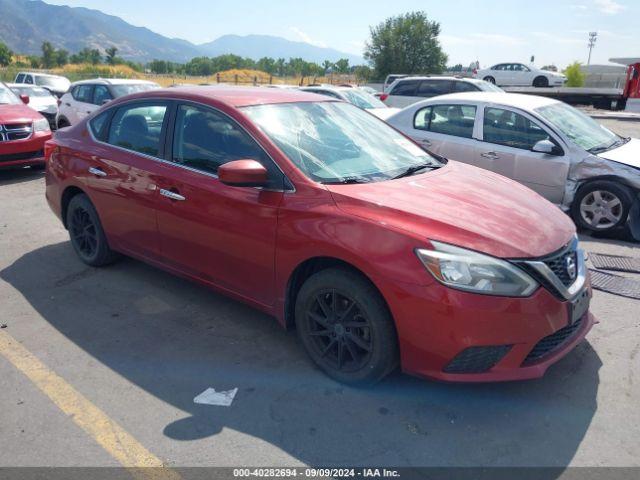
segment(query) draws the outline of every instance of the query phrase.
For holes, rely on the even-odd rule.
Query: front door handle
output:
[[[160,189],[160,193],[161,195],[176,201],[182,201],[186,200],[186,197],[170,190],[164,189]]]
[[[425,139],[420,139],[419,142],[425,146],[431,146],[432,144],[433,143],[429,140]]]
[[[103,177],[107,176],[107,173],[102,170],[102,169],[95,167],[91,167],[88,169],[89,173],[99,177]]]
[[[498,159],[499,157],[500,156],[496,153],[492,151],[488,152],[481,153],[481,156],[485,158],[492,159]]]

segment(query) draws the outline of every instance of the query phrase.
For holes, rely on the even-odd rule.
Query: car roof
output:
[[[534,95],[530,95],[502,92],[486,92],[468,92],[449,94],[438,96],[424,101],[424,103],[439,103],[452,100],[461,101],[482,102],[505,105],[526,110],[530,110],[544,106],[561,102],[553,99]]]
[[[399,83],[406,81],[413,80],[443,80],[450,81],[454,80],[461,81],[477,82],[481,82],[482,80],[475,79],[466,77],[450,76],[431,76],[425,75],[427,76],[413,76],[401,78],[396,80]]]
[[[26,71],[19,71],[16,76],[21,74],[28,75],[32,75],[46,77],[58,78],[62,78],[66,79],[66,77],[60,75],[50,74],[40,72]]]
[[[311,91],[316,90],[325,90],[341,92],[342,91],[350,91],[354,90],[354,87],[337,86],[331,85],[322,85],[318,86],[310,86],[300,87],[301,90]]]
[[[28,88],[35,89],[46,90],[44,87],[36,85],[31,84],[15,83],[6,83],[6,86],[10,88]]]
[[[169,88],[148,91],[139,93],[126,97],[121,97],[127,99],[153,97],[161,97],[174,98],[178,95],[187,100],[214,100],[236,108],[245,106],[304,102],[329,102],[338,100],[299,90],[288,89],[230,86],[219,86],[196,86]]]
[[[72,86],[87,84],[115,85],[128,84],[126,85],[135,84],[155,84],[157,83],[145,80],[133,79],[129,79],[107,78],[109,79],[101,78],[92,79],[79,81],[73,83]]]

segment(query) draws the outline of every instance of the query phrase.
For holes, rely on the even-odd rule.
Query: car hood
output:
[[[367,109],[368,112],[383,120],[386,120],[393,115],[399,112],[401,110],[398,108],[394,108],[388,107],[390,108],[379,107],[381,108],[375,108]]]
[[[637,168],[640,168],[640,140],[633,138],[632,139],[620,147],[598,154],[599,157],[627,165]]]
[[[437,170],[401,179],[367,184],[327,185],[338,207],[347,213],[368,219],[386,226],[411,232],[421,238],[441,241],[504,258],[521,258],[540,257],[558,250],[568,243],[576,230],[571,220],[554,205],[531,190],[509,179],[485,170],[451,161],[446,166]]]
[[[27,123],[42,118],[40,114],[31,108],[23,104],[8,105],[0,105],[0,124],[11,123]]]

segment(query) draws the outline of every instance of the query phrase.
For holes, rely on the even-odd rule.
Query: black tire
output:
[[[549,86],[549,81],[547,77],[543,76],[537,76],[533,81],[533,87],[542,88],[550,87]]]
[[[369,385],[377,382],[394,370],[398,364],[398,348],[397,335],[392,317],[383,299],[377,289],[364,276],[345,268],[330,268],[312,275],[303,285],[298,294],[295,307],[295,318],[297,331],[300,339],[310,357],[327,375],[340,382],[352,385]],[[331,311],[328,315],[320,302]]]
[[[605,180],[597,180],[585,184],[577,192],[571,207],[572,216],[578,227],[594,232],[608,232],[624,225],[627,221],[630,209],[633,203],[633,195],[627,187],[613,181]],[[602,212],[611,212],[612,218],[604,217],[598,222],[596,215],[602,215]],[[616,205],[615,199],[620,203]]]
[[[40,164],[29,165],[32,170],[39,171],[45,170],[46,166],[44,163],[40,163]]]
[[[65,118],[63,117],[64,118],[60,118],[57,122],[57,129],[59,129],[71,126],[70,122]]]
[[[93,205],[88,197],[84,194],[79,194],[72,197],[67,208],[66,218],[66,222],[73,248],[83,262],[91,266],[98,267],[107,265],[114,262],[118,258],[118,254],[110,249],[98,215]]]
[[[495,85],[496,83],[495,78],[491,76],[488,76],[483,79],[483,80],[493,84]]]

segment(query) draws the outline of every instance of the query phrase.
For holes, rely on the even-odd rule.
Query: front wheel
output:
[[[496,81],[494,77],[488,76],[483,79],[483,80],[495,85],[496,83]]]
[[[329,376],[341,382],[354,385],[374,384],[392,371],[398,365],[398,354],[397,337],[392,317],[381,295],[371,283],[358,273],[342,268],[332,268],[315,273],[303,285],[297,297],[295,311],[296,328],[301,341],[312,360]]]
[[[106,265],[111,263],[117,258],[117,254],[110,249],[96,210],[88,197],[84,194],[78,194],[72,198],[68,206],[66,220],[71,242],[76,253],[85,264],[97,267]]]
[[[549,82],[548,78],[543,76],[539,76],[534,79],[533,83],[533,87],[542,88],[550,87],[549,86]]]
[[[595,232],[605,232],[613,230],[625,224],[633,201],[633,196],[626,187],[611,181],[595,181],[585,185],[579,189],[572,205],[573,218],[580,227]]]

